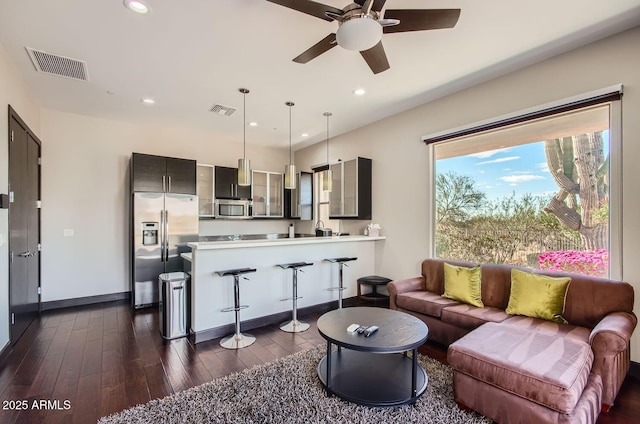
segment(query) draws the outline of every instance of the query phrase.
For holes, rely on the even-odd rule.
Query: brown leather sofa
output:
[[[543,275],[571,277],[563,315],[569,324],[560,324],[535,318],[506,314],[511,284],[511,266],[482,264],[481,293],[484,308],[479,308],[441,297],[444,292],[444,262],[462,266],[476,266],[469,262],[437,259],[428,259],[422,262],[422,276],[389,283],[390,307],[416,316],[429,326],[429,339],[448,346],[448,360],[454,371],[454,394],[458,403],[502,423],[576,422],[582,423],[595,422],[600,411],[611,407],[630,366],[630,339],[638,320],[633,312],[634,290],[628,283],[609,279],[553,272],[533,271]]]

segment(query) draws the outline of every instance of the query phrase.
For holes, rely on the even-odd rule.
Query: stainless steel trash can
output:
[[[188,331],[187,322],[188,286],[189,278],[189,274],[182,272],[173,272],[171,273],[164,273],[159,275],[159,291],[160,295],[159,314],[159,327],[162,337],[166,339],[173,339],[186,336]]]

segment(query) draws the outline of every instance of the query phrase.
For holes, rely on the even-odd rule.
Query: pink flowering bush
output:
[[[608,277],[609,253],[604,248],[590,251],[567,250],[561,251],[550,251],[540,254],[538,258],[538,262],[540,270],[545,270],[567,272],[600,277]]]

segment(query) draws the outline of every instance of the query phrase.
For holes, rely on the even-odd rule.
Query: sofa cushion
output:
[[[502,322],[502,325],[507,325],[515,327],[520,331],[541,331],[559,336],[571,338],[573,340],[586,343],[589,343],[589,338],[591,333],[590,329],[580,326],[569,324],[561,324],[542,319],[523,316],[510,316],[509,318]]]
[[[487,323],[450,345],[448,352],[448,362],[455,370],[559,412],[568,414],[573,411],[585,388],[594,360],[593,352],[588,344],[542,331],[524,331],[518,327],[501,324]]]
[[[437,294],[426,291],[416,291],[414,292],[410,292],[398,294],[396,300],[396,305],[401,308],[413,311],[434,317],[440,318],[442,309],[447,306],[459,305],[460,303],[456,301],[444,298]]]
[[[481,297],[481,266],[470,267],[472,268],[454,265],[444,262],[444,292],[443,297],[450,299],[455,300],[481,308],[484,306]]]
[[[468,330],[472,330],[488,322],[494,322],[499,323],[510,317],[504,311],[496,308],[487,307],[481,308],[466,304],[457,305],[445,307],[442,311],[441,318],[442,321]]]
[[[512,268],[511,273],[512,277],[510,297],[506,312],[513,315],[522,315],[549,320],[560,323],[568,323],[561,315],[564,312],[565,300],[571,278],[567,277],[553,277],[535,274]]]

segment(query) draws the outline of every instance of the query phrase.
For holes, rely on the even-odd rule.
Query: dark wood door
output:
[[[181,194],[196,194],[196,161],[192,160],[175,158],[166,158],[167,192]]]
[[[10,320],[10,334],[11,344],[16,342],[40,311],[40,210],[39,206],[40,192],[40,171],[39,166],[40,142],[14,111],[10,107],[9,142],[9,187],[10,195],[9,218],[9,245],[10,253],[9,276]]]
[[[132,187],[134,192],[164,192],[167,183],[165,174],[166,172],[166,158],[162,156],[148,155],[146,154],[132,153]],[[195,179],[195,170],[194,177]]]

